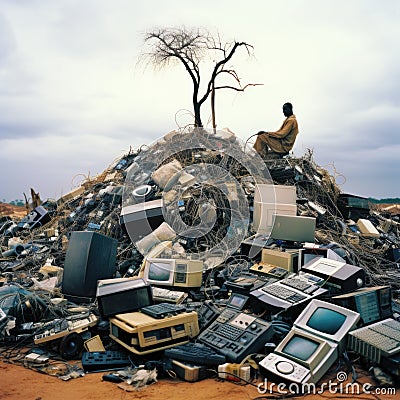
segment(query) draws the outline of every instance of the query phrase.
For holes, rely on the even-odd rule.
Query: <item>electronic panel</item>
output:
[[[333,297],[332,301],[344,307],[358,312],[364,325],[366,325],[392,316],[392,299],[390,286],[374,286],[376,287],[361,288],[356,291],[349,293]]]
[[[274,331],[271,324],[250,314],[246,314],[231,308],[226,308],[212,324],[199,335],[198,341],[218,351],[226,357],[230,362],[240,362],[248,355],[260,351],[266,342],[272,338]]]
[[[272,264],[267,263],[263,262],[259,262],[261,263],[255,264],[249,269],[252,273],[254,273],[263,277],[274,278],[278,280],[283,278],[287,276],[289,272],[285,269]]]
[[[400,321],[389,318],[361,328],[360,328],[349,333],[348,344],[348,348],[360,354],[373,362],[380,363],[382,358],[391,356],[400,353]]]
[[[327,259],[322,257],[317,259],[312,260],[301,268],[302,271],[318,276],[326,280],[324,286],[328,289],[331,294],[339,294],[353,291],[363,286],[365,282],[365,272],[363,268],[335,260]]]

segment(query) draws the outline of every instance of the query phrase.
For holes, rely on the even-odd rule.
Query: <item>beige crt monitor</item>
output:
[[[164,258],[146,258],[140,274],[147,283],[153,286],[164,286],[182,288],[192,288],[201,287],[204,267],[203,262],[199,260]]]

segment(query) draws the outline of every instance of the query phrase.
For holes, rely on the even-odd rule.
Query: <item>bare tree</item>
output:
[[[226,65],[232,58],[238,48],[244,48],[250,56],[254,47],[245,42],[234,42],[222,44],[220,37],[213,37],[207,30],[197,29],[189,29],[183,27],[179,28],[159,28],[145,33],[144,42],[150,47],[150,51],[143,55],[156,66],[160,67],[164,67],[174,62],[182,63],[189,74],[193,85],[192,101],[194,114],[194,123],[196,127],[203,127],[200,110],[204,102],[211,96],[211,106],[213,127],[215,130],[216,125],[215,118],[215,92],[219,89],[229,89],[237,91],[243,91],[249,86],[255,86],[258,84],[247,84],[242,86],[239,76],[234,69],[230,69]],[[201,75],[200,72],[200,62],[207,56],[211,56],[214,64],[208,81],[205,86],[203,95],[200,94]],[[233,80],[233,84],[221,84],[219,87],[216,82],[217,78],[224,75]]]

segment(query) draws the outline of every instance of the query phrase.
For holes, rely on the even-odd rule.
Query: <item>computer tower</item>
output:
[[[67,299],[77,303],[86,303],[92,301],[96,297],[97,281],[103,279],[108,279],[112,278],[115,272],[117,245],[117,240],[93,231],[74,231],[71,234],[65,259],[62,287],[62,292]]]

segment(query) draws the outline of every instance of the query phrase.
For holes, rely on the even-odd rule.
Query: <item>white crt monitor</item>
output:
[[[345,339],[347,333],[355,327],[360,318],[359,313],[314,298],[294,322],[294,326],[285,338],[279,344],[273,353],[268,356],[259,364],[274,374],[290,381],[305,383],[317,383],[337,359],[346,346]]]
[[[146,283],[156,286],[166,286],[188,288],[193,288],[200,287],[202,283],[203,267],[203,262],[198,260],[180,259],[148,258],[145,261],[144,267],[142,275]]]
[[[296,328],[292,328],[285,338],[279,344],[274,352],[266,356],[260,363],[262,367],[276,375],[286,380],[301,383],[317,383],[332,365],[338,357],[338,348],[337,344],[324,339],[318,336],[313,335]]]
[[[350,330],[355,329],[360,318],[360,314],[356,312],[331,303],[325,302],[314,298],[298,317],[294,323],[295,327],[302,330],[330,341],[337,343],[339,346],[339,351],[345,350],[346,344],[345,339],[347,334]]]

